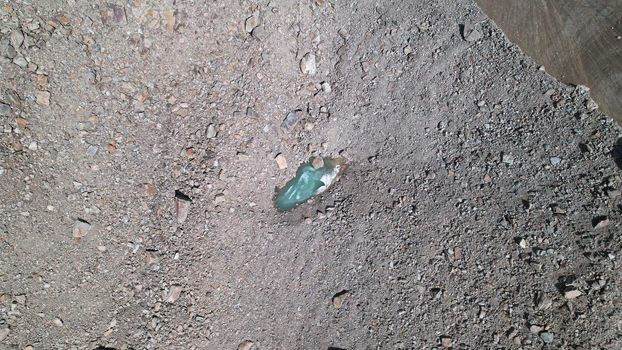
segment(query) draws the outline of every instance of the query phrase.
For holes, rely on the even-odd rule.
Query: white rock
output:
[[[310,52],[304,55],[300,62],[300,69],[302,73],[308,75],[312,76],[316,74],[316,58],[314,53]]]

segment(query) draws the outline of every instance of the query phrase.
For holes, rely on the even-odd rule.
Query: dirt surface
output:
[[[474,349],[507,348],[619,349],[622,345],[621,276],[620,264],[622,221],[622,128],[595,108],[587,92],[557,82],[507,40],[471,1],[371,1],[185,2],[135,1],[112,3],[49,0],[4,2],[1,11],[0,116],[0,349]],[[273,208],[274,190],[293,176],[298,165],[313,155],[344,157],[350,166],[336,185],[316,199],[284,214]]]

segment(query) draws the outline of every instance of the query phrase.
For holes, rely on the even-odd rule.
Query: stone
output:
[[[538,325],[531,325],[530,328],[529,327],[531,333],[536,334],[541,333],[539,332],[543,331],[543,327],[542,327]]]
[[[283,154],[279,153],[275,158],[275,160],[279,168],[279,169],[283,170],[287,168],[288,166],[286,158]]]
[[[323,91],[324,92],[328,94],[332,92],[332,88],[329,82],[324,81],[324,82],[321,83],[321,87]]]
[[[480,40],[483,36],[482,32],[476,27],[478,26],[466,25],[462,25],[462,35],[464,40],[468,42],[474,42]]]
[[[591,112],[599,108],[598,104],[592,98],[588,98],[587,102],[586,103],[586,108]]]
[[[287,114],[286,118],[283,121],[281,125],[287,129],[292,129],[298,122],[302,117],[304,113],[300,110],[296,110]]]
[[[509,154],[503,154],[502,157],[502,162],[507,164],[509,165],[513,165],[515,160],[513,156]]]
[[[28,148],[29,150],[34,151],[38,150],[38,143],[36,141],[32,141],[29,145]]]
[[[98,150],[98,147],[94,145],[89,145],[86,152],[88,156],[93,157],[97,154]]]
[[[42,106],[46,106],[46,107],[50,105],[50,93],[47,91],[37,91],[36,94],[36,103]]]
[[[53,323],[58,327],[62,327],[64,323],[61,319],[57,317],[58,318],[54,318]]]
[[[238,347],[238,350],[252,350],[254,346],[254,342],[253,342],[249,340],[244,340],[246,341],[241,342]]]
[[[249,17],[245,20],[244,27],[246,33],[252,33],[254,29],[261,25],[261,21],[260,17],[256,14]]]
[[[312,165],[315,170],[316,168],[316,170],[321,168],[324,167],[324,161],[322,157],[314,157],[312,161]]]
[[[581,295],[584,294],[579,290],[569,290],[564,293],[564,297],[567,299],[575,299]]]
[[[549,332],[542,332],[541,334],[540,332],[540,337],[544,342],[548,344],[548,343],[552,343],[554,339],[553,334]]]
[[[350,294],[351,293],[347,290],[342,290],[334,295],[332,298],[333,306],[338,309],[340,309],[343,305],[345,301]]]
[[[0,341],[2,341],[6,339],[9,335],[10,333],[10,329],[7,327],[3,328],[0,328]]]
[[[209,124],[207,129],[207,133],[206,136],[208,139],[212,139],[216,137],[218,133],[214,124]]]
[[[550,160],[551,165],[555,165],[553,166],[560,164],[561,160],[561,158],[557,157],[550,157],[549,162]]]
[[[81,219],[78,219],[74,224],[73,233],[73,237],[76,238],[81,238],[86,236],[90,231],[92,227],[90,223]]]
[[[186,195],[179,191],[176,191],[175,194],[176,219],[179,224],[182,224],[187,218],[189,211],[191,203],[191,199]]]
[[[175,27],[176,19],[175,14],[173,10],[165,10],[163,13],[166,23],[166,30],[169,32],[173,32]]]
[[[126,24],[127,20],[125,10],[126,9],[122,6],[114,4],[108,4],[106,8],[100,10],[101,20],[104,25],[111,26],[117,24],[117,25]]]
[[[314,53],[310,52],[305,54],[302,58],[300,62],[300,69],[303,74],[307,75],[312,76],[316,74],[316,58]]]
[[[0,116],[6,116],[10,115],[11,111],[11,109],[10,105],[2,103],[0,103]]]
[[[10,38],[10,42],[14,49],[17,50],[20,48],[24,41],[24,36],[21,30],[16,30],[11,31]]]
[[[610,221],[607,216],[598,216],[592,219],[592,224],[595,230],[596,229],[602,229],[606,227],[610,224]]]
[[[445,348],[450,348],[453,346],[452,343],[452,338],[447,336],[443,336],[440,338],[441,342],[441,346]]]
[[[13,63],[20,67],[21,68],[26,68],[28,64],[27,60],[23,57],[22,56],[18,56],[13,59]]]
[[[169,288],[169,290],[165,299],[165,302],[169,303],[173,303],[177,301],[179,298],[183,289],[182,288],[182,287],[178,285],[174,285]]]

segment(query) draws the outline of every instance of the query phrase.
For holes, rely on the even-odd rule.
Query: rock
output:
[[[163,13],[166,23],[166,30],[169,32],[173,32],[175,27],[176,20],[174,11],[172,10],[165,10]]]
[[[592,219],[592,224],[594,229],[601,229],[607,227],[610,223],[610,221],[607,216],[598,216]]]
[[[2,341],[6,339],[10,333],[10,329],[7,327],[3,328],[0,328],[0,341]]]
[[[519,241],[519,246],[524,249],[528,248],[529,246],[528,242],[527,242],[524,238]]]
[[[50,93],[47,91],[37,91],[36,94],[36,103],[42,106],[46,106],[46,107],[50,105]]]
[[[57,317],[53,321],[54,325],[56,325],[58,327],[62,327],[64,323],[61,319]]]
[[[244,27],[246,32],[250,34],[251,33],[252,33],[254,29],[261,25],[261,21],[260,17],[256,14],[249,17],[245,20]]]
[[[20,67],[21,68],[26,68],[28,64],[27,60],[23,57],[22,56],[18,56],[13,59],[13,63]]]
[[[502,162],[507,164],[509,165],[513,165],[515,160],[513,156],[509,154],[505,154],[505,152],[502,156]]]
[[[127,23],[125,8],[121,6],[114,4],[108,4],[106,8],[100,10],[101,20],[104,25],[111,26],[116,24],[118,25]]]
[[[581,295],[584,294],[579,290],[569,290],[564,293],[564,297],[567,299],[575,299]]]
[[[332,300],[334,307],[338,309],[342,307],[347,297],[349,296],[350,292],[347,290],[343,290],[333,295]]]
[[[283,121],[281,125],[287,129],[292,129],[298,122],[302,117],[303,114],[301,110],[296,110],[287,114],[286,118]]]
[[[468,42],[474,42],[479,40],[484,36],[476,26],[465,25],[462,25],[462,35],[464,40]]]
[[[452,343],[452,338],[447,336],[441,336],[441,339],[440,337],[442,347],[446,348],[450,348],[453,346]]]
[[[543,331],[543,327],[542,327],[538,325],[531,325],[530,328],[529,327],[531,333],[536,334],[541,333],[539,332]]]
[[[554,338],[552,333],[548,332],[542,332],[541,334],[540,332],[540,337],[544,342],[548,344],[549,343],[553,342]]]
[[[209,124],[207,130],[207,132],[206,136],[208,139],[212,139],[216,137],[218,132],[217,131],[215,126],[213,125],[215,124]]]
[[[10,105],[2,103],[0,103],[0,116],[6,116],[10,115],[11,111],[11,109]]]
[[[248,340],[244,340],[246,341],[241,342],[238,347],[238,350],[249,350],[253,349],[254,345],[254,342]]]
[[[551,165],[555,165],[553,166],[560,164],[561,160],[561,158],[557,157],[550,157],[549,162],[550,160]]]
[[[283,154],[279,153],[275,158],[275,160],[279,168],[280,169],[282,170],[287,168],[288,166],[286,158]]]
[[[74,224],[73,233],[73,237],[76,238],[81,238],[86,236],[90,231],[92,227],[90,223],[81,219],[78,219]]]
[[[314,158],[312,161],[312,165],[314,169],[319,169],[323,167],[324,167],[324,161],[322,157],[314,157]]]
[[[89,145],[89,147],[87,149],[86,154],[91,157],[93,157],[97,154],[98,150],[98,147],[94,145]]]
[[[587,102],[586,103],[586,108],[591,112],[599,108],[598,104],[592,98],[588,98]]]
[[[300,69],[302,73],[308,75],[312,76],[316,74],[316,58],[314,53],[310,52],[304,55],[300,62]]]
[[[170,288],[165,299],[165,302],[169,303],[173,303],[178,300],[180,296],[182,291],[182,287],[178,285],[174,285],[170,287]]]
[[[38,143],[36,141],[32,141],[29,145],[28,148],[29,150],[34,151],[38,150]]]
[[[253,30],[251,34],[253,37],[261,41],[265,40],[268,36],[268,32],[266,31],[265,27],[260,25],[254,29]]]
[[[10,37],[10,42],[14,49],[17,50],[20,48],[24,41],[24,36],[21,30],[16,29],[11,32]]]
[[[176,218],[178,223],[181,224],[186,220],[190,209],[191,199],[186,195],[179,191],[175,191],[175,196]]]

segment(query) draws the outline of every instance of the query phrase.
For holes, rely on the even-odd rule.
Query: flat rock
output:
[[[567,291],[564,293],[564,297],[567,299],[575,299],[581,295],[584,294],[579,290],[569,290],[571,291]]]
[[[186,195],[179,191],[176,191],[175,196],[176,215],[176,219],[179,224],[183,223],[187,218],[190,208],[191,203],[191,199]]]
[[[7,327],[5,328],[0,328],[0,341],[2,341],[6,339],[10,333],[10,329]]]
[[[285,118],[282,123],[282,126],[286,128],[287,129],[292,129],[298,122],[301,118],[302,118],[303,114],[301,110],[296,110],[287,114]]]
[[[252,33],[254,29],[261,25],[261,21],[260,16],[256,14],[249,17],[245,20],[244,27],[246,32],[248,33]]]
[[[8,104],[0,103],[0,116],[8,116],[11,112],[11,108]]]
[[[171,286],[168,292],[166,297],[165,302],[169,303],[173,303],[178,300],[181,294],[182,290],[183,290],[181,286],[177,285],[172,285],[174,286]]]
[[[284,155],[279,153],[275,158],[275,160],[279,169],[283,170],[287,168],[288,166],[286,158]]]
[[[216,137],[218,133],[214,124],[209,124],[207,130],[207,132],[206,136],[208,139],[212,139]]]
[[[249,350],[253,349],[254,345],[254,342],[248,340],[244,340],[246,341],[241,342],[238,347],[238,350]]]
[[[49,106],[50,104],[50,93],[47,91],[37,91],[36,94],[36,103],[42,106]]]

